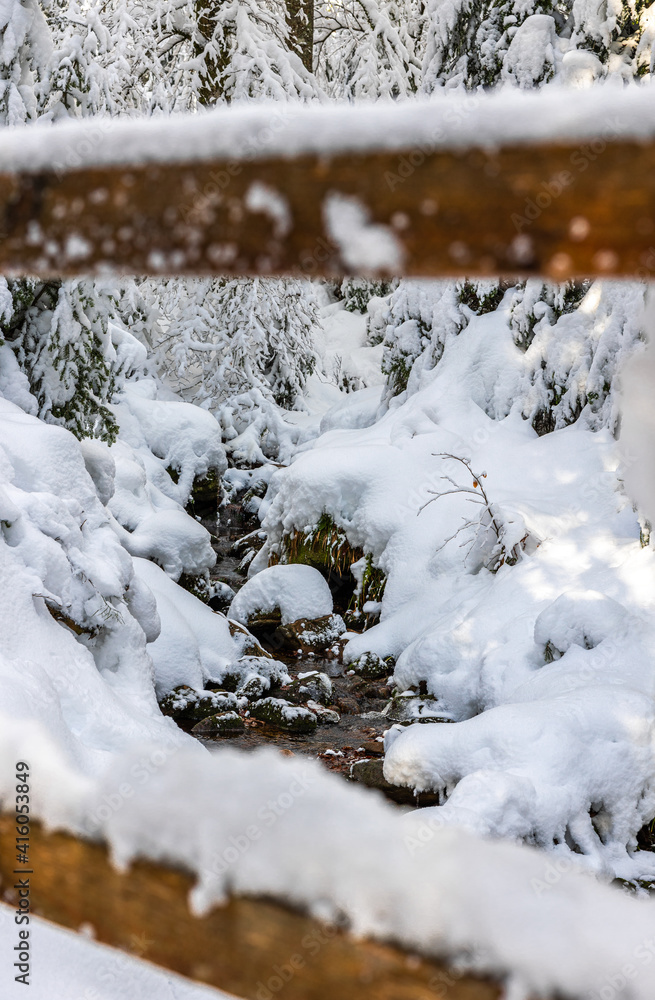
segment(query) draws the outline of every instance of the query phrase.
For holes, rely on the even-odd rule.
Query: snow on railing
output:
[[[613,988],[625,1000],[651,1000],[655,993],[655,902],[632,898],[600,883],[566,854],[480,839],[466,830],[445,827],[431,809],[402,812],[374,792],[351,786],[310,759],[283,757],[271,748],[247,754],[225,748],[209,755],[190,742],[186,749],[145,746],[116,758],[96,781],[81,781],[59,755],[52,753],[36,727],[17,725],[0,733],[3,760],[12,760],[30,745],[34,766],[33,805],[29,852],[32,911],[73,929],[85,928],[100,942],[133,951],[172,970],[254,1000],[436,1000],[482,1000],[552,996],[602,1000]],[[15,871],[15,817],[0,815],[0,882],[6,903],[21,904]],[[146,783],[133,777],[149,765]]]
[[[0,160],[0,263],[3,273],[53,275],[124,273],[151,274],[251,274],[340,275],[353,273],[421,276],[539,274],[558,280],[589,275],[651,277],[655,263],[655,92],[647,85],[624,90],[606,87],[576,92],[555,89],[534,93],[508,92],[363,107],[313,107],[275,104],[146,121],[98,120],[4,131]]]

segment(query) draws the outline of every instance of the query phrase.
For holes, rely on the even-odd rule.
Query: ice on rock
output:
[[[315,619],[331,614],[334,605],[330,589],[320,572],[312,567],[304,565],[276,565],[262,570],[249,579],[233,600],[229,610],[228,616],[245,625],[258,612],[280,611],[283,626],[302,618]]]

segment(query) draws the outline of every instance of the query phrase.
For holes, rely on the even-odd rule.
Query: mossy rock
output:
[[[302,618],[289,624],[278,627],[273,635],[273,641],[279,644],[282,649],[296,650],[300,649],[304,652],[321,652],[333,645],[346,632],[346,625],[339,614],[330,614],[317,619]]]
[[[243,718],[236,711],[228,711],[214,714],[203,719],[193,727],[192,733],[196,735],[218,735],[222,734],[229,735],[244,731],[245,725]]]
[[[365,679],[372,680],[385,679],[389,676],[390,670],[390,665],[383,659],[376,654],[370,651],[363,654],[349,664],[350,669],[353,669],[357,675]]]
[[[431,792],[426,792],[419,795],[411,788],[393,784],[386,780],[383,773],[384,763],[383,759],[377,757],[373,759],[365,759],[354,762],[351,768],[351,779],[373,789],[377,789],[390,799],[401,804],[429,806],[434,805],[439,805],[440,800],[438,794]]]
[[[307,707],[316,714],[318,725],[332,725],[337,724],[342,720],[338,712],[310,699],[307,703]]]
[[[210,595],[207,602],[210,608],[214,611],[225,615],[227,612],[235,596],[235,592],[226,582],[218,580],[212,583],[210,587]]]
[[[221,481],[219,472],[215,469],[209,469],[205,476],[196,476],[192,489],[191,496],[187,505],[187,511],[193,516],[204,518],[216,518],[218,513]]]
[[[293,680],[291,684],[282,689],[284,698],[296,704],[305,703],[310,699],[323,705],[329,705],[332,699],[332,684],[328,676],[323,672],[313,671],[308,673],[304,673]]]
[[[391,721],[410,724],[421,722],[452,722],[452,720],[443,716],[443,709],[437,701],[414,691],[396,692],[382,712]]]
[[[245,697],[250,701],[256,701],[261,699],[270,688],[270,684],[268,680],[260,675],[254,675],[249,677],[247,681],[238,688],[237,692],[239,696]]]
[[[200,575],[195,576],[182,573],[178,580],[178,585],[206,604],[209,604],[212,593],[212,588],[207,576]]]
[[[256,638],[246,627],[239,623],[232,620],[228,619],[228,624],[231,636],[237,639],[243,638],[243,644],[240,651],[241,657],[250,656],[268,658],[272,658],[272,655],[264,649]]]
[[[275,632],[281,626],[282,620],[280,609],[275,609],[268,611],[263,611],[257,609],[248,615],[248,629],[256,635],[269,635]]]
[[[284,663],[269,656],[245,656],[229,666],[221,681],[224,688],[230,691],[235,691],[240,696],[245,696],[250,700],[256,700],[262,697],[272,686],[277,687],[291,682],[291,678]]]
[[[281,699],[273,698],[266,698],[253,704],[250,709],[250,715],[254,718],[274,726],[287,732],[299,734],[314,732],[317,726],[317,716],[308,709],[293,705]]]
[[[237,700],[235,695],[226,689],[214,691],[197,691],[186,685],[180,685],[162,699],[160,706],[162,714],[177,719],[185,720],[202,719],[217,712],[234,710],[237,706]]]
[[[278,562],[306,564],[322,571],[329,579],[332,574],[350,580],[350,566],[360,560],[364,554],[362,550],[351,545],[344,530],[337,526],[329,514],[324,512],[314,527],[304,532],[297,531],[283,537],[281,544],[281,553],[271,555],[270,565]]]

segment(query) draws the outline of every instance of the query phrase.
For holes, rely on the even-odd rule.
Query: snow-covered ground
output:
[[[275,472],[260,512],[269,540],[250,568],[255,574],[290,532],[308,530],[326,512],[388,577],[378,625],[351,639],[345,655],[352,660],[366,650],[398,658],[394,677],[399,690],[426,693],[406,700],[408,716],[428,715],[456,723],[393,727],[387,735],[385,773],[391,781],[443,792],[444,805],[429,811],[442,822],[466,826],[481,833],[534,842],[564,856],[574,849],[597,872],[629,878],[653,878],[653,854],[636,851],[636,834],[655,814],[653,733],[655,677],[655,561],[652,550],[641,546],[638,518],[621,486],[618,444],[606,430],[592,431],[584,415],[574,424],[540,437],[521,415],[523,354],[516,348],[509,327],[510,292],[504,308],[470,320],[464,332],[447,340],[443,357],[377,420],[352,397],[353,422],[348,422],[349,400],[341,406],[341,423],[325,432],[286,469]],[[497,401],[515,396],[505,419],[492,419]]]
[[[31,926],[31,944],[35,958],[29,992],[30,1000],[220,1000],[225,994],[190,982],[122,952],[97,944],[87,936],[64,929],[35,917]],[[6,956],[16,944],[12,910],[0,902],[0,946]],[[9,964],[4,961],[0,975],[0,984],[3,1000],[20,1000],[26,993],[26,988],[5,974]]]

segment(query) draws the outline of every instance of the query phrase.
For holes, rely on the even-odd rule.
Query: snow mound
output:
[[[499,706],[458,724],[413,725],[401,733],[389,733],[384,776],[393,783],[410,785],[420,791],[431,789],[442,793],[446,804],[425,811],[447,825],[463,824],[483,835],[527,840],[565,855],[569,849],[578,850],[590,868],[608,877],[653,877],[655,866],[653,855],[638,851],[636,834],[655,815],[655,790],[650,779],[655,765],[653,742],[655,719],[651,698],[632,690],[623,690],[611,685],[587,685],[581,689],[547,699]],[[576,776],[564,779],[574,765]]]
[[[332,613],[333,603],[330,589],[320,572],[312,567],[301,565],[277,565],[262,570],[250,579],[237,594],[230,607],[228,617],[245,624],[258,612],[280,611],[283,624],[288,624],[302,618],[317,619]]]
[[[655,938],[655,905],[651,899],[635,900],[584,875],[572,856],[545,858],[541,852],[511,844],[486,842],[463,830],[446,829],[425,809],[403,813],[375,794],[353,787],[308,759],[284,758],[270,749],[246,754],[224,749],[212,754],[193,748],[166,754],[147,746],[120,756],[93,787],[75,782],[75,769],[50,752],[48,767],[43,763],[52,746],[38,734],[9,721],[0,731],[0,761],[22,759],[28,745],[33,759],[35,815],[63,815],[54,802],[67,787],[66,827],[87,830],[89,817],[100,819],[98,834],[107,840],[116,861],[122,865],[139,856],[178,866],[197,874],[190,902],[199,915],[233,894],[272,898],[348,928],[356,935],[395,942],[429,955],[473,958],[477,968],[501,975],[506,972],[528,995],[601,996],[628,964],[639,969],[624,994],[632,1000],[651,1000],[655,989],[655,968],[651,940]],[[13,768],[0,769],[0,788],[13,788]],[[191,815],[199,818],[180,837],[180,818]],[[137,791],[110,808],[124,788]],[[585,936],[570,933],[573,926],[585,927]]]
[[[37,759],[46,744],[52,748],[42,756],[45,781],[58,763],[76,769],[70,784],[57,787],[55,815],[65,812],[72,793],[105,767],[119,749],[145,743],[158,743],[164,753],[187,742],[188,737],[160,714],[154,693],[153,666],[145,644],[159,634],[160,622],[151,594],[135,580],[132,560],[115,535],[111,517],[98,498],[95,484],[86,470],[80,443],[64,428],[47,425],[0,398],[0,629],[3,639],[0,655],[0,729],[10,719],[35,736],[34,748],[24,753]]]
[[[183,401],[157,399],[157,386],[153,379],[142,379],[125,386],[115,412],[119,423],[121,439],[136,449],[142,449],[144,445],[159,460],[164,468],[172,468],[178,476],[174,498],[183,506],[189,498],[195,477],[206,475],[211,469],[220,475],[227,469],[227,463],[218,422],[207,410]]]
[[[226,469],[225,451],[221,443],[220,426],[211,414],[191,404],[175,400],[157,399],[158,388],[152,379],[142,379],[126,385],[119,402],[112,407],[120,428],[118,441],[110,448],[97,442],[84,444],[88,468],[116,520],[115,529],[127,551],[134,556],[154,560],[176,581],[184,573],[194,576],[203,574],[216,563],[209,532],[185,512],[195,479],[211,473],[219,477]],[[113,487],[111,491],[111,460],[114,464]]]
[[[245,638],[231,637],[228,620],[222,615],[213,611],[191,594],[176,585],[165,572],[153,563],[136,557],[134,564],[137,579],[147,586],[155,597],[162,626],[160,635],[148,648],[154,664],[156,693],[159,699],[179,685],[185,684],[196,690],[202,690],[207,682],[214,681],[220,683],[229,665],[239,658]]]
[[[534,633],[535,641],[551,658],[557,658],[562,655],[574,644],[586,649],[592,649],[605,640],[612,638],[616,639],[625,634],[630,623],[630,617],[625,608],[617,602],[599,593],[589,593],[580,595],[563,594],[537,617]]]

